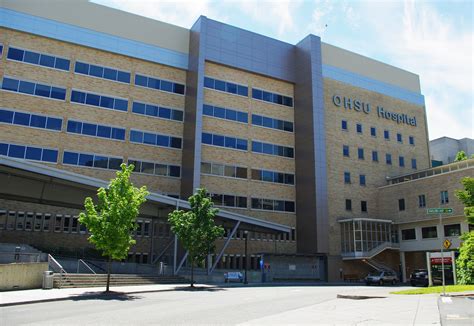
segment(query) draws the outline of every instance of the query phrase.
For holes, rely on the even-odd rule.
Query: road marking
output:
[[[449,297],[442,297],[442,302],[445,303],[450,303],[448,304],[452,303],[452,299]]]

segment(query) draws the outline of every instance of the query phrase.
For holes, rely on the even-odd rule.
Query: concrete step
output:
[[[110,285],[119,286],[149,284],[178,284],[189,283],[186,279],[180,276],[160,275],[148,275],[126,274],[111,274]],[[107,274],[62,274],[64,275],[58,274],[54,274],[53,283],[54,287],[70,288],[73,287],[88,287],[105,286],[107,281]]]

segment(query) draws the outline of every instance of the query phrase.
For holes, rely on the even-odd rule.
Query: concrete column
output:
[[[402,282],[407,282],[406,268],[405,253],[406,252],[401,251],[400,254],[400,261],[402,268]]]

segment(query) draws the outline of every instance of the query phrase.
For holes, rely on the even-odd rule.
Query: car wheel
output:
[[[379,285],[383,286],[384,284],[383,280],[380,280],[379,283]]]

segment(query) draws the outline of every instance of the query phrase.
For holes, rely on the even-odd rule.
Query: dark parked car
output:
[[[366,276],[365,281],[367,285],[376,284],[380,285],[389,284],[395,285],[399,282],[398,278],[395,273],[394,273],[390,271],[382,271],[378,272],[373,272],[369,273],[367,277]]]
[[[428,271],[424,269],[417,269],[413,271],[410,277],[410,284],[413,286],[417,286],[419,285],[424,286],[429,286]]]

